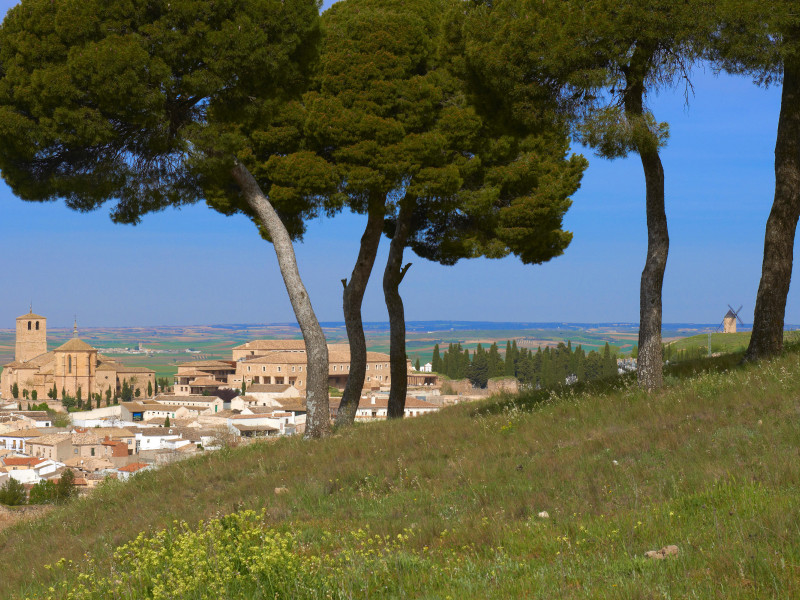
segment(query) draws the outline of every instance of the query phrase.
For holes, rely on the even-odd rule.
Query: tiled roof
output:
[[[211,378],[198,378],[190,383],[189,386],[206,387],[212,387],[227,386],[227,383],[218,381]]]
[[[24,466],[33,467],[44,461],[43,459],[32,457],[8,457],[1,460],[5,466]]]
[[[72,338],[72,339],[55,349],[55,352],[80,351],[95,351],[97,350],[85,342],[77,338]]]
[[[41,436],[45,433],[41,430],[36,428],[32,428],[28,429],[22,429],[10,432],[0,434],[0,437],[32,438]]]
[[[284,392],[291,387],[289,384],[250,384],[246,389],[248,393],[279,393]]]
[[[43,320],[47,318],[31,312],[28,312],[30,313],[17,317],[16,320],[38,319],[42,319]]]
[[[194,361],[183,363],[178,365],[178,368],[201,368],[235,368],[235,361],[226,361],[216,360],[204,361]]]
[[[136,462],[117,469],[118,471],[125,472],[133,473],[138,471],[149,466],[149,464]]]
[[[71,436],[64,434],[48,434],[40,437],[28,440],[28,444],[35,444],[39,445],[52,446],[56,445],[65,441],[71,443]]]
[[[301,339],[295,339],[289,340],[282,339],[278,340],[253,340],[244,344],[234,347],[233,350],[305,350],[305,342]]]

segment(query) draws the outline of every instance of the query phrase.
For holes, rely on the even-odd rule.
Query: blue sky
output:
[[[105,326],[285,322],[294,320],[271,246],[261,240],[252,224],[242,217],[223,217],[202,204],[148,216],[139,227],[113,225],[105,211],[78,215],[59,203],[33,204],[20,201],[0,182],[0,253],[4,278],[0,300],[0,328],[13,328],[13,319],[26,311],[30,302],[54,327],[71,325],[74,314],[83,326]],[[761,268],[764,228],[774,193],[773,154],[780,99],[780,88],[760,89],[743,77],[718,76],[700,68],[694,75],[695,94],[686,106],[681,91],[667,92],[649,100],[657,119],[670,123],[671,137],[663,156],[671,247],[664,286],[664,322],[719,322],[730,304],[744,307],[741,318],[751,323]],[[407,254],[413,264],[402,285],[407,319],[598,322],[638,321],[638,288],[646,251],[644,180],[638,156],[613,162],[593,157],[590,152],[576,146],[591,162],[564,224],[575,236],[565,255],[541,266],[524,266],[516,259],[463,261],[454,267],[441,267]],[[311,222],[305,242],[297,246],[298,263],[320,320],[341,321],[341,279],[350,275],[364,221],[362,216],[347,214]],[[364,304],[365,321],[387,320],[380,285],[388,243],[384,239]],[[787,306],[786,323],[800,323],[800,305],[793,285]],[[0,15],[16,3],[0,0]]]

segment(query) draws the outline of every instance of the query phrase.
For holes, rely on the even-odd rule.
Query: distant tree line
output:
[[[516,342],[508,341],[504,357],[495,342],[486,351],[480,343],[473,353],[462,347],[460,343],[451,343],[442,354],[437,343],[433,349],[432,370],[453,379],[467,378],[475,387],[486,388],[489,379],[497,377],[516,377],[522,384],[537,387],[546,387],[578,381],[588,381],[617,376],[617,356],[606,342],[602,352],[592,350],[587,354],[580,345],[573,349],[571,342],[560,343],[554,348],[539,346],[535,352],[526,348],[518,348]]]

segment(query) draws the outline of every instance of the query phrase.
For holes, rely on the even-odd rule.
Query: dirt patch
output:
[[[0,505],[0,531],[17,523],[23,521],[37,519],[51,511],[54,507],[50,505],[32,506],[23,506],[11,508]]]

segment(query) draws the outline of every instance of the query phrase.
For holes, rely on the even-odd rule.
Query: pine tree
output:
[[[415,364],[415,368],[419,373],[421,365],[419,357],[417,357]]]
[[[15,400],[19,398],[19,388],[17,383],[15,382],[12,386],[11,390],[12,396]]]
[[[152,382],[148,381],[147,392],[147,397],[153,397],[153,387]]]

